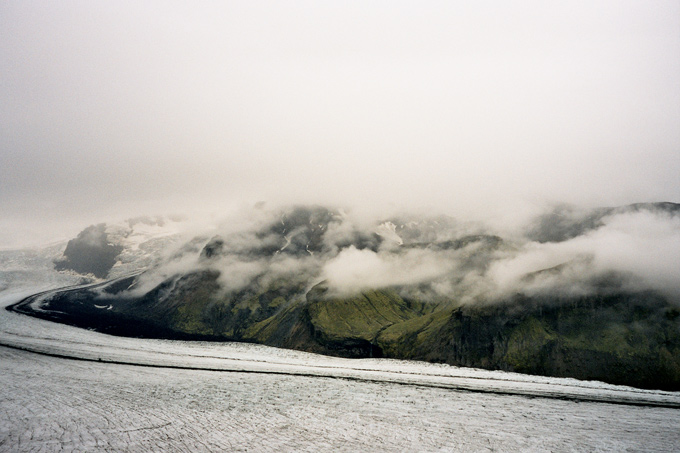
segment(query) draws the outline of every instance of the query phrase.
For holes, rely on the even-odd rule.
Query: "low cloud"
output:
[[[653,289],[661,291],[672,297],[680,297],[680,216],[661,212],[640,211],[602,217],[600,226],[566,241],[550,243],[526,242],[514,253],[493,263],[486,276],[497,285],[497,291],[507,293],[514,291],[547,291],[556,290],[577,293],[586,293],[601,289],[606,284],[623,286],[630,290],[642,290]]]
[[[560,242],[540,242],[530,239],[532,222],[527,222],[525,238],[511,234],[503,238],[504,233],[477,225],[473,227],[436,217],[375,219],[358,218],[339,210],[335,211],[319,207],[295,207],[281,210],[257,209],[222,222],[211,234],[218,233],[212,237],[204,235],[169,253],[164,261],[141,278],[136,291],[148,290],[165,279],[195,271],[211,270],[219,272],[218,281],[225,292],[231,294],[246,290],[260,290],[282,282],[294,283],[305,289],[323,281],[330,296],[345,296],[369,289],[395,288],[405,296],[428,300],[449,300],[459,304],[486,303],[507,299],[518,293],[529,295],[583,295],[606,292],[656,290],[674,300],[680,300],[680,216],[676,212],[651,209],[620,210],[604,215],[578,235]]]
[[[393,286],[406,286],[432,282],[450,273],[456,264],[437,253],[423,250],[409,250],[404,253],[397,254],[385,253],[377,253],[371,250],[359,250],[352,245],[342,251],[335,257],[326,263],[323,270],[323,275],[327,281],[330,288],[342,294],[352,293],[362,289],[376,289]]]

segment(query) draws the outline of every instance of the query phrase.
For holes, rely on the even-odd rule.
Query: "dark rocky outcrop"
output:
[[[116,259],[123,250],[122,246],[109,243],[105,224],[99,224],[90,226],[78,234],[76,238],[69,241],[61,259],[55,261],[55,270],[71,270],[83,274],[92,274],[99,278],[105,278],[116,262]]]

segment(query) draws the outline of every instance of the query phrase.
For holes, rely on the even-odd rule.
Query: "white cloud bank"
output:
[[[283,281],[308,289],[323,280],[331,296],[348,296],[367,289],[396,288],[405,296],[428,300],[449,300],[455,303],[486,303],[509,298],[518,293],[529,295],[572,295],[603,294],[620,291],[658,291],[680,305],[680,212],[674,213],[644,209],[606,214],[597,225],[576,237],[558,242],[541,243],[517,236],[502,238],[503,232],[488,230],[482,235],[470,233],[469,224],[428,220],[408,222],[414,229],[403,231],[403,245],[391,238],[382,238],[374,233],[385,228],[386,223],[334,213],[326,226],[316,225],[323,233],[312,252],[308,247],[313,241],[313,234],[303,228],[307,220],[298,214],[298,225],[278,236],[272,228],[282,228],[280,211],[267,212],[259,210],[247,221],[230,221],[217,228],[224,243],[213,256],[200,258],[199,253],[209,239],[207,235],[179,252],[175,251],[163,264],[145,275],[137,291],[148,290],[165,279],[196,270],[216,270],[220,272],[218,281],[225,291],[231,293],[252,289],[257,291]],[[292,242],[297,244],[297,250],[291,250],[285,245]]]

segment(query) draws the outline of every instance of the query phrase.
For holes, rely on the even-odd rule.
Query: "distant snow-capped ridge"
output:
[[[186,219],[179,216],[146,216],[129,219],[119,223],[103,223],[89,226],[68,242],[62,256],[55,260],[55,269],[62,271],[73,271],[80,274],[90,274],[98,278],[115,277],[143,269],[153,264],[168,246],[176,241]]]

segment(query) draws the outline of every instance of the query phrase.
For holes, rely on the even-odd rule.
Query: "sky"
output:
[[[422,208],[464,218],[513,217],[550,203],[564,202],[585,206],[613,206],[636,202],[680,200],[680,1],[465,2],[437,1],[214,1],[118,1],[114,2],[9,0],[0,3],[0,247],[13,247],[72,237],[89,224],[147,214],[221,212],[262,200],[272,204],[315,203],[351,206],[368,211]]]

